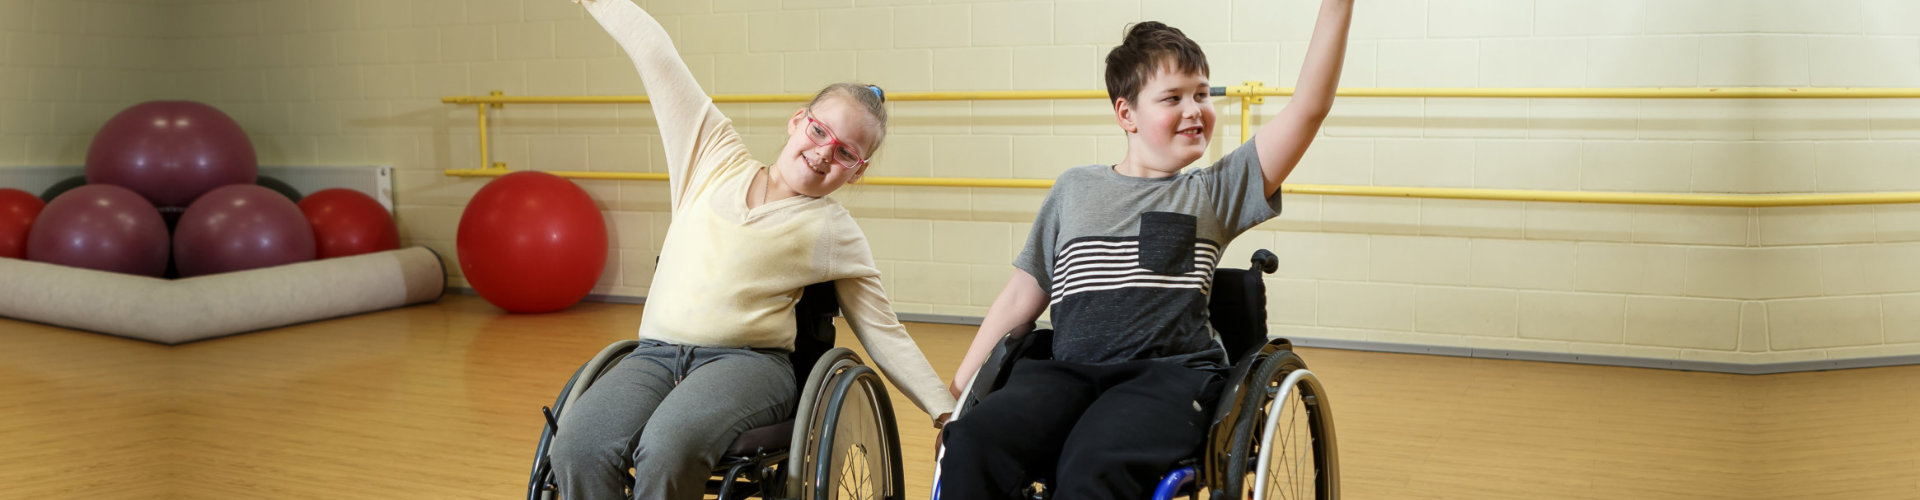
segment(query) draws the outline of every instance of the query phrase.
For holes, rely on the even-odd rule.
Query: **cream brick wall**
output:
[[[1905,205],[1822,208],[1751,209],[1290,196],[1284,213],[1228,249],[1235,262],[1261,245],[1275,249],[1285,263],[1270,281],[1275,332],[1289,336],[1708,361],[1776,362],[1907,353],[1920,348],[1915,306],[1920,285],[1920,207]],[[271,0],[143,2],[0,1],[0,148],[0,164],[77,163],[87,134],[111,111],[150,96],[213,102],[242,120],[267,164],[392,163],[404,236],[450,257],[461,206],[484,181],[444,177],[439,171],[479,164],[472,108],[439,104],[438,97],[467,94],[640,94],[643,90],[623,55],[576,6],[563,0]],[[1851,100],[1363,99],[1343,99],[1291,181],[1318,184],[1746,194],[1920,190],[1920,102]],[[1748,2],[1736,0],[1370,0],[1358,3],[1343,86],[1505,87],[1920,86],[1920,34],[1912,1],[1868,0]],[[1215,84],[1293,85],[1318,2],[1307,0],[1107,0],[984,2],[932,0],[644,0],[671,33],[697,79],[714,93],[805,92],[841,78],[879,83],[892,91],[1099,88],[1101,58],[1128,22],[1155,18],[1185,29],[1209,51]],[[1043,191],[855,186],[836,194],[861,219],[900,312],[979,316],[1003,285]],[[872,175],[1049,178],[1076,164],[1117,162],[1126,149],[1104,102],[894,102],[892,132]],[[645,106],[515,106],[494,112],[491,155],[515,168],[659,172],[658,136]],[[607,210],[615,256],[596,293],[645,296],[666,223],[663,186],[653,182],[580,181]],[[756,155],[777,149],[791,105],[728,105]],[[1237,101],[1222,99],[1213,158],[1227,151],[1238,133]],[[1255,108],[1260,123],[1286,102],[1277,98]]]
[[[147,0],[0,0],[0,166],[81,164],[94,132],[112,115],[132,104],[168,95],[165,75],[182,60],[174,26],[180,25],[179,11],[168,2]]]

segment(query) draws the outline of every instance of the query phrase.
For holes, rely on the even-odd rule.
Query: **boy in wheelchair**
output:
[[[1118,123],[1128,136],[1128,153],[1120,164],[1074,167],[1060,176],[1041,208],[1010,281],[992,305],[950,388],[958,396],[1004,334],[1032,323],[1050,306],[1054,328],[1051,360],[1024,360],[1014,365],[1003,386],[954,418],[944,431],[938,496],[950,500],[1018,498],[1037,478],[1053,478],[1049,492],[1062,499],[1145,498],[1162,474],[1200,449],[1228,365],[1226,349],[1208,323],[1208,298],[1222,253],[1234,237],[1279,214],[1281,182],[1298,163],[1329,112],[1342,61],[1353,0],[1324,0],[1295,94],[1285,108],[1250,140],[1207,168],[1180,172],[1205,153],[1215,120],[1204,52],[1179,30],[1156,22],[1137,23],[1107,56],[1105,78]]]

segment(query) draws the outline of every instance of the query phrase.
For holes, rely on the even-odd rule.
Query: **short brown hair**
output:
[[[1129,28],[1122,44],[1112,49],[1106,57],[1105,79],[1110,100],[1115,103],[1125,97],[1130,103],[1137,99],[1140,91],[1149,78],[1165,64],[1184,72],[1209,76],[1209,69],[1203,49],[1180,30],[1155,21],[1135,23]]]

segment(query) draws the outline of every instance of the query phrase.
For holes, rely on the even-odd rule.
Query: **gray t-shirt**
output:
[[[1208,322],[1207,299],[1219,258],[1233,237],[1280,213],[1280,195],[1264,196],[1264,180],[1253,142],[1246,143],[1211,166],[1166,178],[1150,179],[1123,176],[1105,164],[1073,167],[1059,177],[1041,208],[1023,250],[1013,264],[1033,276],[1051,296],[1051,317],[1055,332],[1053,351],[1055,359],[1084,364],[1108,364],[1136,360],[1162,360],[1196,368],[1225,367],[1226,353]]]

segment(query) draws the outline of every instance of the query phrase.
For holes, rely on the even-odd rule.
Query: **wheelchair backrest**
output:
[[[1221,268],[1216,271],[1208,306],[1210,322],[1219,334],[1229,357],[1229,365],[1234,364],[1257,351],[1268,342],[1266,293],[1263,276],[1277,268],[1277,256],[1263,249],[1256,252],[1248,269]]]
[[[1212,295],[1208,305],[1210,320],[1229,356],[1229,364],[1235,363],[1267,342],[1264,305],[1264,287],[1259,274],[1243,269],[1222,269],[1216,272]]]
[[[827,351],[835,347],[835,329],[832,318],[839,313],[835,284],[831,281],[813,284],[806,287],[795,309],[796,329],[795,349],[789,358],[793,366],[796,384],[805,383],[816,361]]]

